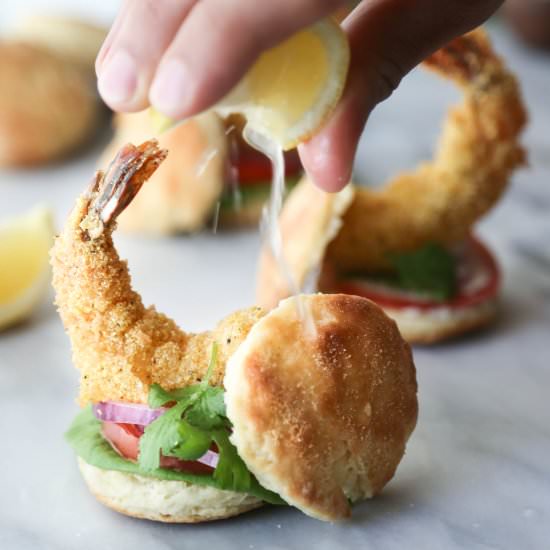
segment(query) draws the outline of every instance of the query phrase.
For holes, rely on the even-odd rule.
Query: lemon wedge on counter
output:
[[[36,207],[27,214],[0,222],[0,330],[20,321],[28,317],[34,308],[44,297],[48,291],[50,275],[49,262],[49,253],[53,240],[53,221],[51,211],[45,207]]]
[[[279,144],[285,150],[291,149],[314,134],[328,117],[337,103],[344,89],[349,63],[349,45],[345,34],[337,22],[329,18],[300,31],[275,47],[264,52],[234,89],[211,109],[224,117],[238,113],[244,115],[250,128],[256,132]],[[151,108],[154,125],[160,133],[178,123]]]

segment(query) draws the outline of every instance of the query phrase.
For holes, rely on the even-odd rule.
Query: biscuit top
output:
[[[227,414],[234,426],[232,439],[240,455],[263,486],[278,493],[289,503],[311,516],[326,520],[342,519],[350,515],[350,502],[369,497],[379,492],[391,478],[404,452],[406,442],[416,423],[417,406],[415,370],[410,349],[400,335],[395,324],[372,302],[356,296],[319,294],[289,298],[254,325],[246,339],[229,361],[225,378]],[[314,332],[303,323],[297,305],[298,299],[309,311],[315,324]]]

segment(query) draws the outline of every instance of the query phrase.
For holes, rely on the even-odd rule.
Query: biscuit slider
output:
[[[403,341],[394,322],[369,300],[351,296],[318,294],[287,299],[253,325],[247,336],[227,362],[222,386],[210,386],[204,381],[169,393],[157,385],[150,387],[148,404],[108,401],[83,410],[68,433],[68,439],[78,455],[81,472],[92,493],[104,504],[127,515],[167,522],[198,522],[233,516],[266,503],[294,505],[306,514],[322,520],[340,520],[351,515],[351,503],[377,495],[395,473],[417,419],[417,405],[415,371],[409,346]],[[300,316],[310,315],[311,324]]]
[[[121,149],[105,173],[98,172],[85,192],[80,196],[51,253],[56,302],[72,345],[73,362],[81,372],[79,401],[83,408],[66,435],[76,453],[84,479],[95,496],[108,506],[127,515],[167,522],[197,522],[233,516],[266,503],[294,505],[308,515],[324,520],[338,520],[350,516],[352,503],[378,494],[394,474],[416,422],[417,406],[415,371],[410,349],[395,325],[375,304],[361,297],[316,294],[289,297],[268,313],[256,306],[231,313],[212,330],[197,334],[189,333],[152,306],[147,307],[132,286],[127,263],[118,256],[113,239],[117,216],[126,208],[167,155],[153,139],[136,147],[129,144]]]

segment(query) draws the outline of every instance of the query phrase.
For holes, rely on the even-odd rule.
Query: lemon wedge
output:
[[[336,105],[344,89],[349,63],[349,45],[345,34],[337,22],[330,17],[300,31],[275,47],[262,53],[256,62],[232,91],[211,109],[224,117],[233,114],[242,114],[247,120],[247,125],[256,132],[279,144],[285,151],[312,136],[328,117]],[[178,123],[151,108],[153,122],[157,131],[162,132]]]
[[[45,207],[37,207],[26,214],[0,223],[0,330],[29,316],[33,309],[44,297],[48,291],[50,275],[49,262],[49,252],[53,239],[53,223],[51,211]]]

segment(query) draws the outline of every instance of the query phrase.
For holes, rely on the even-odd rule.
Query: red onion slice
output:
[[[100,402],[93,405],[93,413],[96,418],[102,421],[129,424],[135,424],[141,426],[147,426],[163,414],[167,410],[163,408],[152,409],[147,406],[142,404],[109,401],[105,402]]]
[[[197,461],[214,469],[216,468],[219,461],[219,453],[211,450],[208,450],[205,454],[197,459]]]

